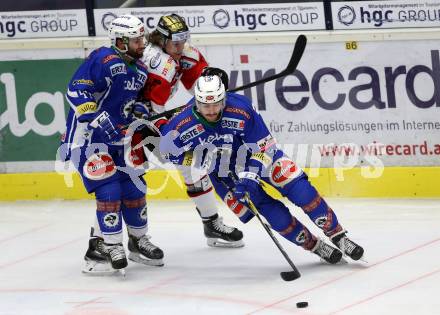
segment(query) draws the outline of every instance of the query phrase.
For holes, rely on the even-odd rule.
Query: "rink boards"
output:
[[[309,42],[296,73],[243,92],[251,99],[285,152],[307,170],[311,179],[325,196],[359,197],[440,197],[439,186],[440,170],[440,55],[439,51],[440,31],[435,29],[397,30],[314,32],[305,32]],[[67,82],[83,58],[94,48],[108,44],[104,38],[87,38],[26,40],[4,40],[0,42],[0,187],[0,200],[39,199],[73,199],[88,198],[77,175],[61,176],[55,172],[54,160],[60,137],[64,130],[68,106],[63,96]],[[203,53],[213,66],[220,66],[228,71],[232,88],[278,72],[285,67],[298,32],[241,34],[233,36],[195,34],[191,40]],[[174,171],[154,170],[147,174],[150,198],[164,199],[187,198],[179,176]],[[181,88],[171,102],[171,106],[184,104],[191,96]]]
[[[339,197],[420,198],[439,198],[439,190],[440,167],[417,167],[413,168],[403,167],[387,167],[381,177],[369,179],[362,177],[360,168],[345,170],[324,168],[312,170],[306,169],[308,173],[313,175],[310,180],[324,196]],[[76,173],[67,173],[63,176],[56,173],[34,173],[20,174],[0,174],[0,187],[1,195],[0,200],[38,200],[61,199],[82,199],[93,198],[92,194],[88,195],[83,186],[79,177]],[[147,173],[146,178],[148,185],[148,199],[187,199],[182,179],[175,170],[153,170]]]

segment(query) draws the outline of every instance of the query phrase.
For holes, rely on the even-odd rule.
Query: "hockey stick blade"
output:
[[[285,281],[292,281],[297,279],[301,277],[301,276],[298,272],[294,271],[287,271],[285,272],[281,272],[280,274],[281,278]]]
[[[248,205],[250,209],[258,220],[262,225],[280,252],[291,267],[293,271],[285,272],[280,273],[281,278],[285,281],[292,281],[298,279],[301,275],[300,273],[280,243],[271,230],[270,226],[263,221],[257,209],[250,199],[249,195],[250,194],[246,193],[246,197]]]
[[[233,89],[227,90],[230,92],[234,92],[247,89],[256,86],[285,76],[294,72],[296,69],[301,59],[305,49],[307,42],[306,36],[301,34],[298,37],[295,43],[294,49],[292,55],[286,68],[282,71],[277,74],[253,82]]]

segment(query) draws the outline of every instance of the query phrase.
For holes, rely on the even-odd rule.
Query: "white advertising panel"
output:
[[[383,164],[387,166],[436,165],[440,164],[440,60],[439,53],[440,41],[414,41],[366,42],[358,43],[358,50],[347,50],[344,43],[329,43],[309,44],[296,72],[283,78],[256,87],[246,93],[250,96],[274,135],[290,154],[304,165],[325,167]],[[285,68],[292,52],[293,45],[206,46],[201,48],[211,65],[226,68],[230,75],[230,87],[239,86],[276,73]],[[188,94],[180,93],[174,104],[182,104],[188,100]]]
[[[88,36],[88,30],[86,12],[85,8],[76,10],[55,10],[33,11],[7,12],[0,12],[0,39],[29,38],[60,37],[83,36]]]
[[[96,33],[99,37],[107,35],[108,24],[117,16],[124,14],[131,14],[140,18],[145,24],[150,32],[156,27],[160,17],[168,14],[175,13],[184,17],[192,33],[217,33],[263,31],[311,30],[325,30],[325,22],[323,4],[318,2],[309,2],[305,3],[283,3],[244,5],[204,6],[190,7],[186,6],[178,7],[159,7],[137,8],[111,9],[94,9]]]
[[[440,27],[440,2],[437,0],[401,0],[397,1],[363,1],[331,2],[333,25],[334,29],[355,29],[378,28],[400,28],[423,27]]]

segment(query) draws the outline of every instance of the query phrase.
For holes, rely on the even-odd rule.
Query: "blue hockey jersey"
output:
[[[241,95],[228,92],[226,96],[226,105],[223,111],[221,119],[215,123],[210,123],[203,119],[195,109],[195,104],[191,103],[179,114],[171,119],[162,132],[164,136],[161,142],[161,151],[169,160],[175,164],[205,169],[209,173],[213,172],[221,176],[227,176],[228,171],[237,172],[254,167],[253,171],[260,174],[270,166],[275,155],[281,154],[276,148],[276,143],[259,113],[254,110],[249,99]]]
[[[147,76],[147,68],[141,61],[131,64],[127,64],[117,52],[114,48],[102,47],[92,52],[78,69],[69,83],[66,97],[70,105],[71,109],[68,115],[66,132],[64,141],[68,147],[68,151],[76,147],[81,147],[90,143],[99,143],[106,142],[88,129],[88,124],[103,111],[105,111],[109,114],[119,127],[127,126],[131,121],[130,117],[131,109],[137,97],[139,92],[146,82]]]

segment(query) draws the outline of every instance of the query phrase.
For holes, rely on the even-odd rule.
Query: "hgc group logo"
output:
[[[356,18],[356,16],[355,9],[351,6],[346,5],[339,8],[338,13],[338,21],[346,26],[352,25]]]
[[[222,29],[226,28],[229,24],[230,22],[230,18],[229,14],[226,10],[220,9],[218,10],[216,10],[213,15],[213,22],[215,26],[221,29]]]

